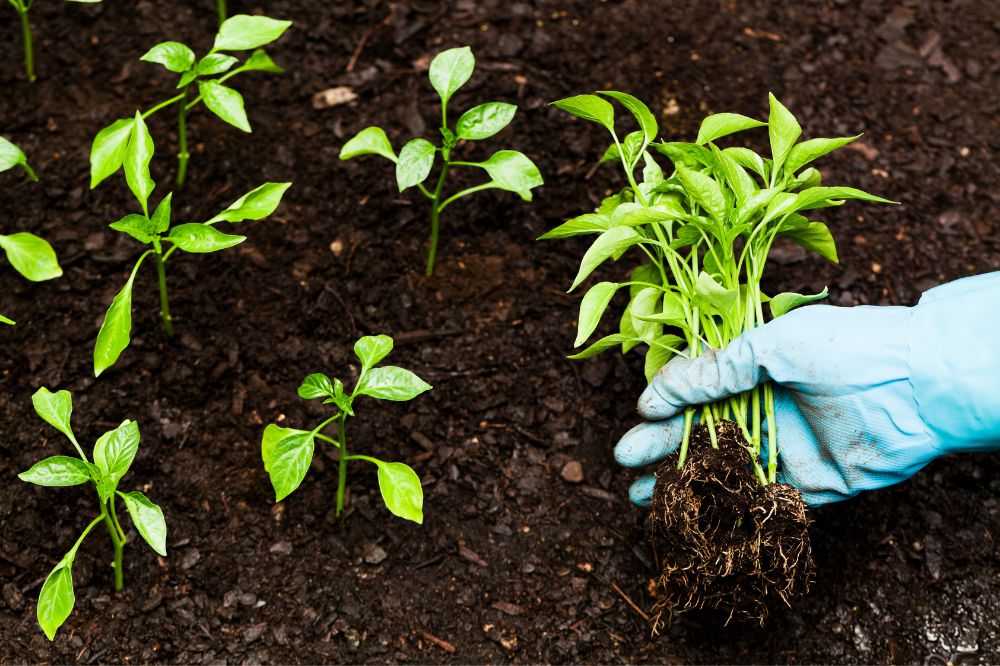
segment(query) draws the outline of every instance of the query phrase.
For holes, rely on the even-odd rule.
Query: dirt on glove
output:
[[[654,549],[657,555],[659,575],[654,608],[654,634],[667,624],[673,614],[696,609],[715,609],[727,614],[730,619],[765,621],[770,603],[791,604],[793,598],[807,593],[814,573],[805,504],[798,490],[782,482],[762,487],[755,474],[739,426],[727,421],[717,424],[718,449],[712,448],[707,428],[701,424],[694,427],[684,468],[677,470],[677,455],[670,457],[657,469],[651,516]]]

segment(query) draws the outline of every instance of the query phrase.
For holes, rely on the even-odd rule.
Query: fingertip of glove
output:
[[[655,477],[648,475],[642,477],[632,484],[629,490],[629,498],[632,503],[640,507],[646,507],[650,506],[653,494],[653,490],[655,485]]]

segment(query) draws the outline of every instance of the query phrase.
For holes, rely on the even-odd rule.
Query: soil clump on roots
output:
[[[672,614],[697,609],[714,609],[743,620],[765,621],[768,604],[778,599],[790,605],[792,598],[807,593],[814,571],[805,505],[798,490],[784,483],[761,486],[750,462],[743,435],[736,424],[728,421],[717,424],[718,449],[712,448],[707,428],[701,424],[693,428],[687,459],[683,469],[677,469],[677,455],[671,457],[657,470],[651,517],[654,548],[658,557],[659,575],[654,613],[654,633],[670,621]]]

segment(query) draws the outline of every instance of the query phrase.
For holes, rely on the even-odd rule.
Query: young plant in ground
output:
[[[439,146],[424,138],[415,138],[406,143],[397,156],[383,129],[379,127],[368,127],[347,142],[341,150],[340,159],[345,160],[368,154],[380,155],[395,163],[397,185],[400,193],[414,186],[431,202],[431,231],[426,270],[428,277],[433,274],[438,243],[441,211],[453,202],[469,194],[488,189],[499,189],[515,192],[525,201],[532,201],[532,189],[544,183],[539,171],[530,159],[518,151],[499,150],[482,163],[455,159],[455,153],[462,141],[477,141],[491,137],[506,127],[514,117],[518,107],[510,103],[491,102],[475,106],[461,115],[452,130],[448,121],[448,103],[452,96],[471,78],[476,61],[468,46],[447,50],[437,55],[430,64],[429,75],[431,84],[441,99],[441,142]],[[491,180],[448,195],[444,191],[447,176],[454,167],[471,167],[484,170]],[[439,155],[441,164],[436,184],[432,191],[424,185]]]
[[[156,186],[150,175],[149,165],[154,153],[154,145],[141,113],[137,112],[127,131],[130,138],[122,153],[126,182],[138,201],[141,212],[128,215],[110,226],[149,247],[138,258],[124,287],[115,297],[105,316],[94,347],[94,371],[96,376],[115,364],[120,355],[129,344],[132,325],[132,292],[138,270],[146,258],[152,256],[156,265],[160,296],[160,316],[168,336],[173,336],[173,324],[170,312],[166,278],[165,265],[175,251],[199,254],[221,251],[243,242],[247,237],[225,234],[213,226],[221,222],[234,223],[262,219],[274,212],[291,183],[266,183],[239,198],[227,208],[205,222],[171,225],[172,193],[168,193],[150,214],[149,198]]]
[[[355,343],[354,351],[361,362],[361,373],[351,393],[346,393],[343,382],[320,373],[308,375],[298,390],[299,397],[308,400],[323,399],[323,404],[332,405],[333,414],[309,431],[283,427],[273,424],[267,425],[262,438],[262,458],[279,503],[297,489],[311,465],[316,439],[337,446],[339,461],[338,482],[336,498],[336,514],[339,518],[343,513],[347,476],[347,463],[353,461],[364,461],[376,466],[381,495],[389,511],[399,517],[419,523],[423,521],[423,494],[419,477],[409,466],[400,462],[386,462],[369,456],[349,453],[347,448],[346,419],[355,415],[354,407],[357,397],[366,396],[379,400],[408,401],[433,388],[410,371],[396,366],[376,366],[393,348],[393,340],[385,335],[363,337]],[[335,423],[337,428],[336,438],[325,435],[322,431]]]
[[[18,476],[23,481],[41,486],[71,486],[93,483],[98,497],[100,512],[86,527],[71,548],[50,573],[42,586],[37,605],[37,619],[46,636],[51,640],[72,611],[75,603],[72,569],[77,552],[87,535],[100,523],[104,523],[112,543],[113,551],[114,589],[119,592],[123,586],[123,551],[127,538],[116,513],[116,498],[121,499],[138,533],[157,554],[166,556],[167,527],[161,509],[138,491],[124,492],[118,490],[119,482],[128,471],[137,452],[140,440],[138,425],[134,421],[126,420],[119,426],[101,436],[94,446],[92,463],[78,442],[71,425],[72,398],[69,392],[64,390],[53,393],[41,387],[32,398],[35,411],[40,417],[67,437],[75,449],[78,457],[54,456],[42,460]]]
[[[0,235],[0,247],[5,253],[8,260],[17,272],[32,282],[50,280],[62,276],[62,270],[58,263],[55,253],[47,241],[31,233],[20,232],[8,235]],[[0,136],[0,173],[20,166],[30,179],[37,182],[38,178],[28,163],[25,155],[16,145]],[[0,324],[15,325],[14,321],[0,314]]]
[[[211,52],[198,59],[190,47],[178,42],[170,41],[158,44],[142,56],[141,60],[160,64],[168,70],[180,75],[176,88],[181,92],[141,113],[144,120],[163,109],[176,106],[178,129],[178,166],[176,181],[179,186],[184,184],[190,155],[188,151],[187,122],[190,112],[201,103],[211,112],[226,122],[247,133],[251,132],[241,93],[223,84],[240,73],[256,71],[279,73],[284,72],[261,47],[278,39],[292,23],[261,16],[236,15],[222,22]],[[91,151],[91,189],[118,171],[122,164],[130,140],[134,120],[125,117],[114,122],[100,131],[94,139]],[[252,54],[242,63],[231,53],[252,50]]]
[[[33,5],[35,0],[8,0],[18,14],[20,22],[21,28],[24,52],[24,64],[27,77],[29,81],[33,83],[36,79],[34,64],[34,54],[32,40],[32,34],[29,19],[29,12]],[[67,1],[79,3],[94,4],[101,2],[101,0],[67,0]]]

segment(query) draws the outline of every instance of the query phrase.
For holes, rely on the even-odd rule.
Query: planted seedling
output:
[[[836,245],[827,225],[811,218],[814,210],[840,205],[849,199],[893,203],[853,188],[821,186],[821,174],[809,163],[858,137],[798,141],[802,130],[793,115],[772,95],[767,123],[729,112],[706,117],[694,143],[657,141],[658,123],[646,105],[629,94],[607,91],[560,100],[554,105],[580,118],[598,123],[610,132],[613,141],[601,161],[621,163],[629,185],[606,199],[596,211],[567,221],[541,238],[561,238],[590,234],[598,236],[585,254],[571,292],[608,258],[617,260],[631,248],[643,259],[624,282],[601,281],[590,288],[581,302],[575,346],[583,345],[592,336],[618,289],[630,295],[617,332],[599,340],[571,358],[585,358],[616,347],[626,352],[646,346],[645,373],[648,381],[674,355],[693,357],[724,347],[744,332],[765,323],[765,302],[773,318],[826,296],[827,291],[812,295],[785,293],[769,297],[759,287],[774,241],[783,237],[836,262]],[[779,451],[772,385],[766,383],[750,392],[685,414],[682,439],[674,470],[660,468],[654,499],[654,520],[670,538],[675,558],[667,557],[663,579],[666,589],[657,613],[708,604],[760,618],[765,610],[752,599],[740,599],[741,586],[713,567],[741,562],[761,565],[751,580],[785,598],[807,580],[809,566],[797,567],[796,555],[808,547],[804,508],[797,491],[777,482]],[[696,484],[721,478],[729,463],[718,461],[721,432],[743,462],[733,468],[751,477],[736,505],[718,510],[734,512],[732,524],[714,517],[699,524],[698,506],[686,502]],[[737,546],[754,552],[723,551],[722,536],[700,532],[710,524],[721,530],[771,514],[754,508],[771,504],[780,508],[779,519],[758,528],[759,539],[740,540]],[[771,155],[764,157],[743,146],[720,147],[719,139],[757,127],[768,127]],[[609,99],[619,102],[634,118],[640,128],[620,138],[615,127],[615,110]],[[695,421],[701,420],[706,450],[693,469],[687,459]],[[717,496],[701,506],[722,507],[722,481],[701,490]],[[667,176],[653,155],[665,155],[673,165]],[[790,547],[780,535],[781,528],[797,536]],[[771,559],[763,549],[788,549]],[[766,457],[762,449],[763,423],[768,434]],[[716,425],[730,419],[736,426]]]
[[[46,636],[51,640],[72,611],[75,603],[72,569],[78,551],[85,538],[100,523],[104,522],[113,546],[114,589],[119,592],[123,587],[123,552],[127,539],[116,513],[116,499],[121,499],[138,533],[157,554],[165,557],[167,529],[162,510],[139,491],[123,492],[118,489],[120,481],[128,471],[137,452],[140,440],[138,425],[129,419],[99,438],[93,448],[92,463],[78,442],[71,425],[72,395],[64,390],[53,393],[41,387],[32,398],[35,411],[42,419],[62,433],[72,444],[78,456],[53,456],[39,462],[18,476],[23,481],[41,486],[59,487],[93,483],[99,500],[100,512],[87,526],[71,548],[49,574],[41,589],[37,606],[37,619]]]
[[[408,401],[433,388],[411,371],[395,366],[377,366],[393,349],[393,340],[385,335],[363,337],[356,342],[353,350],[361,362],[361,373],[351,393],[346,393],[343,382],[321,373],[308,375],[298,390],[299,397],[308,400],[321,399],[332,408],[333,414],[309,431],[269,424],[265,429],[262,441],[262,458],[279,503],[296,490],[303,480],[311,464],[317,439],[337,447],[339,460],[336,514],[339,518],[343,513],[347,476],[347,464],[352,461],[368,462],[376,466],[381,495],[386,506],[393,515],[418,523],[423,521],[423,494],[419,477],[409,466],[400,462],[386,462],[370,456],[349,453],[347,448],[346,419],[355,415],[355,401],[363,395],[379,400]],[[337,438],[326,435],[323,430],[336,424]]]
[[[261,47],[278,39],[292,23],[261,16],[235,15],[221,24],[211,51],[199,59],[189,46],[171,41],[159,43],[142,56],[141,60],[160,64],[168,70],[179,75],[177,87],[181,92],[141,113],[143,120],[168,107],[176,107],[178,127],[178,166],[176,183],[183,186],[190,156],[188,149],[187,122],[189,113],[200,104],[227,123],[247,133],[251,132],[242,95],[236,90],[224,84],[238,74],[256,71],[279,73],[284,72]],[[91,189],[118,171],[122,164],[134,125],[131,117],[117,120],[100,131],[94,139],[91,151]],[[232,53],[254,50],[242,64]]]
[[[29,82],[33,83],[36,79],[34,64],[34,54],[32,40],[32,34],[29,19],[29,12],[33,5],[35,0],[8,0],[18,14],[21,27],[24,52],[24,61],[25,69]],[[94,4],[101,2],[101,0],[67,0],[67,1],[79,3]]]
[[[0,235],[0,247],[5,253],[8,260],[15,270],[27,279],[34,282],[50,280],[62,276],[62,270],[58,263],[55,253],[47,241],[31,233],[20,232],[8,235]],[[0,173],[20,166],[30,179],[37,182],[38,178],[28,163],[25,154],[16,145],[0,136]],[[14,321],[0,314],[0,324],[15,325]]]
[[[170,312],[165,266],[176,250],[194,254],[212,253],[230,248],[244,241],[246,236],[225,234],[214,227],[219,222],[234,223],[262,219],[274,212],[291,183],[266,183],[239,198],[227,208],[205,222],[172,225],[172,193],[167,194],[150,214],[149,198],[156,186],[150,175],[149,165],[154,153],[154,144],[141,114],[138,110],[127,131],[130,138],[122,156],[127,184],[138,201],[142,212],[130,214],[111,224],[111,228],[126,234],[148,247],[138,258],[124,287],[115,297],[105,316],[94,348],[94,371],[96,376],[115,364],[120,355],[129,344],[132,325],[132,300],[133,286],[139,269],[146,258],[152,256],[156,264],[160,296],[160,316],[167,335],[173,336],[173,324]]]
[[[532,189],[544,183],[539,171],[530,159],[518,151],[500,150],[481,163],[453,158],[463,143],[482,140],[497,134],[513,120],[517,110],[516,105],[500,102],[490,102],[473,107],[461,115],[452,130],[448,121],[448,104],[452,96],[471,78],[475,65],[475,59],[469,46],[447,50],[437,55],[430,64],[429,75],[431,84],[441,99],[440,146],[424,138],[412,139],[404,145],[397,156],[383,129],[379,127],[368,127],[360,132],[343,146],[340,153],[341,161],[368,154],[379,155],[395,163],[397,185],[400,193],[414,186],[431,202],[431,231],[426,270],[428,277],[433,274],[438,244],[441,212],[450,204],[467,195],[487,189],[498,189],[515,192],[525,201],[532,201]],[[444,192],[447,176],[454,167],[470,167],[484,170],[491,180],[448,195]],[[424,185],[440,155],[441,163],[436,184],[431,191]]]

